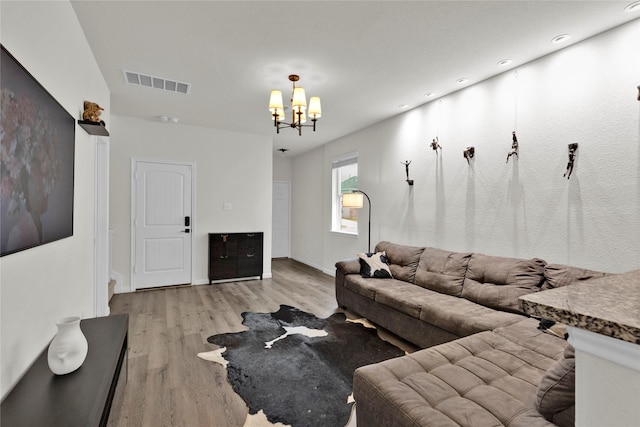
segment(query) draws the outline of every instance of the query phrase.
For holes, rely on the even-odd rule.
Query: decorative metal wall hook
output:
[[[407,181],[408,185],[412,186],[414,182],[414,180],[409,179],[409,166],[411,162],[412,161],[407,160],[407,161],[401,163],[405,165],[406,179],[406,183]]]
[[[439,143],[438,137],[435,137],[430,144],[431,148],[436,152],[436,155],[438,149],[442,150],[442,148]]]
[[[463,155],[466,160],[467,160],[468,164],[470,164],[470,159],[474,157],[475,152],[475,148],[473,146],[469,146],[463,151]]]
[[[511,149],[508,154],[507,157],[506,161],[508,164],[509,158],[514,154],[517,158],[518,156],[518,147],[519,149],[517,137],[515,131],[513,131],[512,134],[512,142]]]
[[[570,143],[572,144],[568,144],[568,155],[569,159],[568,161],[566,170],[563,176],[569,179],[572,172],[574,166],[574,162],[576,158],[577,153],[576,152],[578,148],[578,143]]]

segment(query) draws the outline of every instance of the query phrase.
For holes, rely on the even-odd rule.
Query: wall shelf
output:
[[[78,120],[78,124],[88,133],[91,135],[104,136],[109,136],[109,133],[105,127],[103,123],[98,123],[86,120]]]

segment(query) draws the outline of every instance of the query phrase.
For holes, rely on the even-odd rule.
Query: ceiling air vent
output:
[[[124,79],[126,83],[136,85],[159,89],[177,93],[188,94],[190,91],[191,84],[153,76],[143,74],[129,71],[123,70]]]

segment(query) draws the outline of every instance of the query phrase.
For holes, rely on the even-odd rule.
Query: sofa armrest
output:
[[[335,264],[336,269],[344,275],[351,274],[360,274],[360,264],[358,259],[350,259],[346,260],[340,261]]]
[[[348,260],[339,261],[335,264],[336,268],[335,282],[335,286],[336,300],[339,306],[342,307],[345,305],[344,298],[344,292],[345,286],[346,276],[352,274],[359,274],[360,270],[360,264],[358,259],[350,259]]]

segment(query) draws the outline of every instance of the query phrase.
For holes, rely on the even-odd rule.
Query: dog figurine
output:
[[[99,116],[104,109],[96,103],[88,101],[84,101],[84,111],[82,116],[84,120],[102,124],[103,126],[105,122],[101,120]]]

